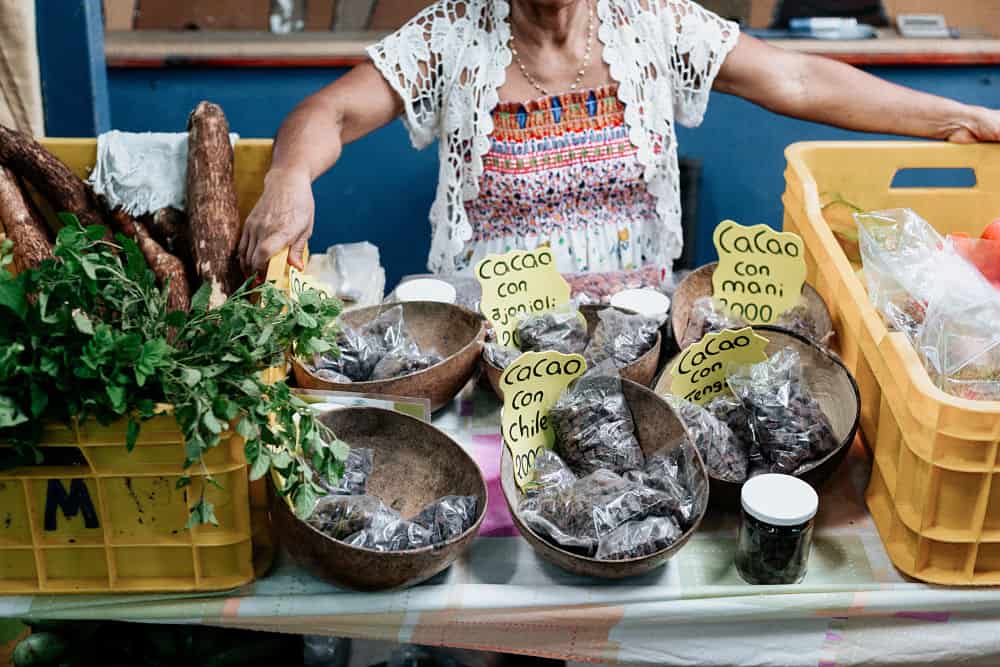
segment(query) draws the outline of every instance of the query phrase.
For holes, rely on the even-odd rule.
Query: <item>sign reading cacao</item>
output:
[[[726,378],[730,367],[734,365],[756,364],[767,360],[766,347],[769,341],[755,333],[749,326],[739,330],[725,330],[721,332],[708,334],[700,341],[684,350],[670,371],[672,379],[670,393],[693,403],[704,405],[727,390]]]
[[[476,265],[476,275],[482,287],[481,311],[493,327],[500,345],[517,348],[516,332],[518,320],[523,315],[550,311],[570,302],[570,286],[557,270],[555,256],[549,248],[543,247],[530,252],[524,251],[515,251],[502,255],[489,255]]]
[[[765,225],[746,227],[727,219],[717,226],[713,238],[720,260],[713,276],[713,295],[723,303],[733,315],[751,324],[769,324],[774,322],[779,316],[799,303],[806,276],[803,243],[798,235],[786,232],[777,232]]]
[[[567,355],[551,351],[525,353],[505,369],[500,381],[504,399],[504,406],[501,418],[502,436],[513,460],[515,481],[522,490],[533,477],[535,459],[541,451],[553,448],[555,436],[549,415],[550,410],[570,384],[585,373],[587,366],[585,359],[580,355]]]

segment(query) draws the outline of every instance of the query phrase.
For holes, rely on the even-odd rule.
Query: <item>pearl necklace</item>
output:
[[[587,68],[590,62],[592,50],[594,29],[595,24],[593,6],[588,0],[588,17],[587,40],[584,58],[580,69],[574,82],[570,85],[569,90],[575,90],[581,84]],[[512,30],[510,44],[510,49],[515,60],[522,74],[529,83],[544,96],[549,96],[549,91],[542,87],[528,71],[520,57],[519,53],[514,44],[514,37]]]

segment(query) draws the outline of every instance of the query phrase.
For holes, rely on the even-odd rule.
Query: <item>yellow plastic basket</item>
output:
[[[69,466],[38,466],[0,472],[0,594],[202,591],[224,590],[248,583],[268,569],[275,553],[268,515],[265,482],[249,483],[242,438],[235,434],[224,435],[220,445],[205,454],[206,469],[181,470],[184,451],[182,435],[174,418],[162,415],[145,423],[133,453],[125,450],[125,423],[102,426],[90,421],[71,428],[55,424],[46,426],[41,447],[78,450],[83,460]],[[271,140],[240,140],[235,147],[235,171],[241,220],[245,219],[261,194],[271,155]],[[47,139],[42,144],[83,177],[96,161],[96,139]],[[221,483],[222,489],[207,485],[206,497],[214,503],[219,526],[186,527],[190,507],[201,495],[205,470]],[[269,265],[268,278],[287,285],[286,253],[280,254]],[[267,370],[265,380],[271,382],[286,377],[285,367]],[[189,472],[193,484],[178,491],[176,481]]]
[[[784,227],[804,238],[809,282],[816,287],[832,311],[843,360],[859,381],[862,399],[862,433],[874,453],[874,467],[866,498],[881,537],[894,564],[906,574],[928,582],[957,585],[1000,584],[1000,403],[964,400],[945,393],[933,384],[916,351],[902,332],[890,332],[868,298],[866,288],[824,219],[821,198],[832,192],[865,209],[912,208],[943,233],[962,232],[977,237],[990,221],[1000,216],[1000,147],[990,145],[958,146],[936,143],[884,142],[797,143],[786,150],[787,160]],[[977,185],[969,188],[896,188],[891,184],[902,169],[973,169]]]

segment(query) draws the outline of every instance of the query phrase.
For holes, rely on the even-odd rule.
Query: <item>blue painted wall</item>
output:
[[[369,239],[380,247],[391,285],[403,274],[424,271],[430,233],[427,215],[434,193],[437,171],[436,145],[421,152],[413,151],[402,124],[397,122],[348,147],[337,167],[316,182],[317,226],[311,245],[317,251],[334,243]],[[694,260],[699,265],[715,258],[710,235],[716,223],[726,217],[749,223],[781,224],[784,162],[783,148],[794,141],[870,138],[775,116],[738,99],[717,94],[701,129],[679,131],[681,153],[702,158],[704,166]],[[136,131],[179,131],[185,129],[187,113],[202,99],[211,99],[224,107],[234,130],[247,137],[273,137],[282,119],[300,99],[341,75],[343,70],[305,69],[165,69],[109,69],[112,122],[116,129]],[[976,104],[1000,107],[1000,68],[953,68],[892,68],[872,70],[876,74],[902,84]]]

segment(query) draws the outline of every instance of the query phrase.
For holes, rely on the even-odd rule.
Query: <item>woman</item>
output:
[[[298,267],[313,227],[312,181],[336,163],[343,146],[403,115],[415,148],[440,141],[440,171],[436,197],[431,210],[432,238],[429,270],[446,274],[467,269],[488,253],[550,244],[563,272],[627,270],[647,265],[669,268],[682,249],[681,218],[675,123],[693,127],[701,123],[711,90],[737,95],[777,113],[854,130],[940,139],[963,143],[1000,140],[1000,113],[895,86],[837,61],[783,51],[740,33],[737,27],[688,0],[439,0],[368,51],[370,60],[298,105],[281,126],[263,194],[248,220],[241,241],[241,255],[247,269],[259,269],[280,250],[291,245],[290,262]]]

